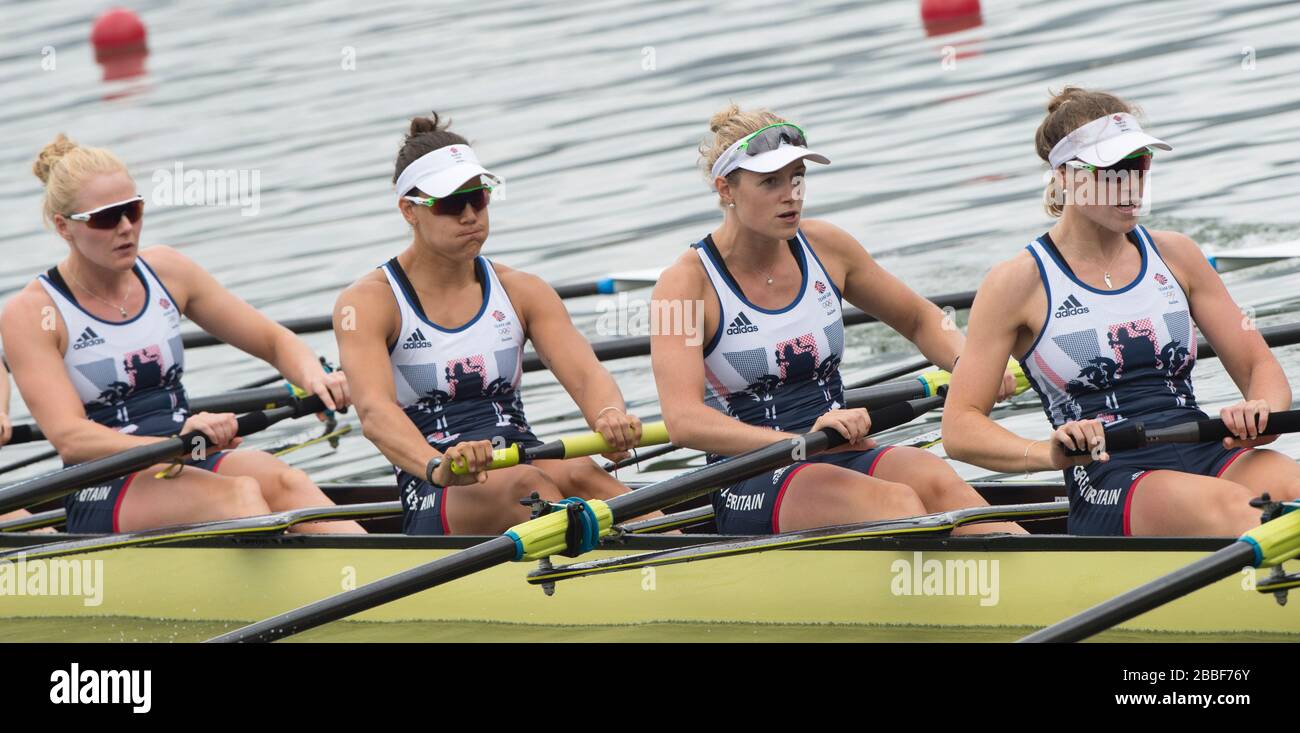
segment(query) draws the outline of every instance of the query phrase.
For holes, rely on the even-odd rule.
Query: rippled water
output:
[[[326,313],[341,287],[403,249],[409,237],[391,196],[392,161],[409,117],[435,108],[451,115],[487,165],[506,177],[505,195],[494,199],[488,255],[558,282],[668,263],[720,220],[693,152],[711,112],[728,101],[767,106],[801,123],[834,165],[811,172],[807,216],[827,218],[853,233],[889,268],[923,294],[972,289],[988,268],[1049,226],[1039,204],[1043,169],[1031,142],[1049,91],[1067,82],[1107,88],[1141,104],[1151,130],[1177,147],[1159,158],[1151,226],[1182,229],[1206,245],[1227,248],[1300,238],[1300,83],[1300,4],[1290,2],[985,1],[982,26],[950,35],[926,37],[915,2],[504,2],[498,3],[322,2],[132,3],[150,28],[148,75],[104,84],[86,41],[100,3],[42,0],[0,4],[0,140],[0,301],[64,255],[64,244],[40,226],[38,181],[27,172],[37,151],[59,130],[84,143],[110,147],[128,162],[147,197],[158,169],[248,169],[261,177],[258,213],[244,217],[238,207],[150,207],[142,244],[166,243],[181,248],[239,294],[277,318]],[[1300,284],[1300,261],[1227,275],[1234,297],[1277,322],[1287,321]],[[187,386],[195,396],[229,389],[268,373],[268,368],[221,346],[188,353]],[[910,345],[878,325],[851,328],[844,372],[851,379],[913,354]],[[383,476],[384,461],[358,433],[333,454],[305,451],[299,456],[320,480]],[[576,411],[547,373],[524,378],[528,415],[544,436],[579,427]],[[658,414],[647,357],[610,363],[630,402],[647,417]],[[1206,360],[1198,371],[1201,401],[1217,407],[1236,393],[1217,362]],[[1047,434],[1047,423],[1030,401],[1006,423],[1023,434]],[[597,298],[568,302],[577,322],[595,340]],[[334,357],[333,339],[327,332],[307,337],[320,353]],[[45,447],[4,448],[2,464]],[[1278,350],[1293,374],[1300,349]],[[1300,456],[1300,440],[1278,445]]]

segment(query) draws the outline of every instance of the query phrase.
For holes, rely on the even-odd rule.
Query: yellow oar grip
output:
[[[1016,387],[1015,394],[1020,394],[1029,389],[1029,383],[1027,377],[1019,363],[1014,358],[1008,361],[1008,369],[1014,375],[1016,382]]]
[[[550,514],[516,525],[505,533],[516,542],[516,561],[531,561],[561,553],[567,549],[566,534],[568,527],[568,513],[563,511],[557,511]],[[607,534],[613,523],[612,512],[603,500],[587,500],[587,505],[595,512],[599,525],[601,537]]]
[[[945,387],[950,383],[951,375],[948,371],[942,370],[934,370],[936,371],[924,372],[917,377],[925,384],[927,391],[925,397],[933,396],[937,395],[940,388]]]
[[[594,432],[565,437],[559,439],[564,446],[566,458],[595,455],[612,451],[613,449],[601,434]],[[662,421],[642,424],[642,438],[637,445],[641,447],[668,443],[669,439],[666,426]]]
[[[503,449],[494,449],[493,458],[487,470],[493,470],[515,466],[521,462],[521,454],[518,444],[512,444],[508,447]],[[463,475],[469,473],[461,461],[453,463],[451,469],[454,474]]]
[[[1300,556],[1300,510],[1293,510],[1246,533],[1241,539],[1255,546],[1256,556],[1255,567],[1267,567],[1277,565],[1287,560]]]

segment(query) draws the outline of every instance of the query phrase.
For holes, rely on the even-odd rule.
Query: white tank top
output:
[[[1186,294],[1159,254],[1145,228],[1138,227],[1127,236],[1141,253],[1141,268],[1136,278],[1124,287],[1106,292],[1086,285],[1074,275],[1047,234],[1027,245],[1036,262],[1048,297],[1048,309],[1040,334],[1020,363],[1054,427],[1071,420],[1096,419],[1108,422],[1139,417],[1154,425],[1199,417],[1191,377],[1196,357],[1196,334]]]
[[[142,435],[165,435],[173,433],[182,425],[188,413],[188,404],[181,380],[184,368],[184,355],[180,330],[180,313],[170,293],[143,259],[138,258],[133,270],[145,289],[144,307],[132,318],[123,322],[104,321],[84,310],[71,295],[56,268],[38,277],[38,281],[55,304],[67,328],[68,344],[63,358],[71,381],[90,419],[107,426]]]
[[[751,304],[727,269],[710,236],[694,245],[721,305],[719,328],[704,350],[706,385],[705,403],[748,424],[790,431],[806,431],[822,413],[842,405],[843,391],[839,368],[845,346],[840,293],[801,231],[788,244],[800,267],[802,279],[798,293],[788,306],[773,311]]]
[[[474,264],[484,294],[478,313],[467,323],[453,330],[439,326],[426,317],[414,290],[396,258],[382,266],[399,308],[401,321],[398,337],[389,350],[398,403],[431,443],[448,445],[469,440],[501,438],[507,443],[516,442],[527,444],[537,442],[525,418],[519,392],[525,334],[516,313],[490,262],[480,255]]]

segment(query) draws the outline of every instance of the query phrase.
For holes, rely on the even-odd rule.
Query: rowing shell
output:
[[[1217,539],[1036,536],[866,538],[813,549],[788,549],[592,577],[561,583],[551,598],[525,580],[533,565],[505,564],[456,582],[444,592],[425,592],[361,613],[358,621],[474,622],[596,626],[653,623],[915,625],[954,627],[1044,626],[1187,564],[1231,542]],[[222,537],[134,547],[47,562],[102,562],[102,596],[93,607],[81,596],[0,595],[0,619],[39,617],[167,619],[246,622],[270,616],[472,546],[486,538],[442,537],[288,535],[275,537]],[[1131,621],[1123,628],[1181,632],[1248,632],[1300,635],[1300,614],[1253,590],[1254,570],[1238,574]],[[686,536],[629,536],[588,556],[597,560],[691,546],[720,537]],[[0,535],[0,549],[42,542],[35,536]],[[360,627],[348,621],[332,633]],[[19,563],[8,563],[9,573],[18,573]]]

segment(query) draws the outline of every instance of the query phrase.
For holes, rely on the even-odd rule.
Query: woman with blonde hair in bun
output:
[[[1237,536],[1260,524],[1260,510],[1249,505],[1252,497],[1268,491],[1275,500],[1300,497],[1300,467],[1284,454],[1256,448],[1277,436],[1259,436],[1271,412],[1289,408],[1292,394],[1284,372],[1257,330],[1242,327],[1241,311],[1194,241],[1179,232],[1148,230],[1139,224],[1155,152],[1172,146],[1144,132],[1130,104],[1109,93],[1068,87],[1052,98],[1035,137],[1037,153],[1051,167],[1047,212],[1059,220],[1018,255],[994,267],[978,291],[968,325],[970,345],[953,377],[943,419],[944,441],[950,456],[1000,472],[1064,470],[1070,500],[1069,529],[1072,534]],[[1191,384],[1199,328],[1245,397],[1218,413],[1234,435],[1218,443],[1165,443],[1111,455],[1105,452],[1103,426],[1137,419],[1150,429],[1204,418]],[[1031,440],[1013,434],[987,417],[997,386],[997,371],[1011,354],[1018,358],[1055,431],[1048,440]]]
[[[960,331],[943,328],[944,313],[879,266],[853,236],[827,222],[802,219],[805,160],[829,165],[829,158],[808,148],[804,129],[765,110],[742,111],[733,104],[715,115],[701,152],[709,183],[724,213],[723,222],[663,272],[652,297],[658,302],[704,303],[704,344],[676,333],[652,336],[652,361],[663,413],[673,444],[709,451],[711,460],[742,453],[811,430],[833,428],[850,442],[840,449],[721,488],[712,496],[718,530],[728,534],[762,534],[844,523],[903,517],[988,504],[940,458],[917,448],[878,446],[867,435],[872,420],[865,409],[842,409],[843,389],[839,368],[844,349],[841,296],[910,339],[934,364],[951,369],[964,343]],[[984,524],[963,531],[1024,532],[1015,524]],[[1007,395],[1015,389],[1010,375],[1002,387]]]
[[[332,503],[304,473],[261,451],[239,450],[234,414],[190,413],[182,378],[185,363],[180,330],[182,314],[221,340],[269,363],[292,382],[321,398],[331,409],[349,405],[347,382],[341,373],[326,374],[309,346],[235,296],[189,258],[166,246],[140,249],[145,203],[123,162],[107,150],[80,146],[61,135],[41,151],[33,170],[45,186],[44,219],[68,245],[68,256],[21,290],[5,307],[0,325],[14,379],[32,415],[66,465],[79,464],[193,430],[204,432],[220,452],[187,463],[179,473],[158,476],[167,466],[157,466],[76,491],[65,499],[69,533],[125,532],[172,524],[242,517],[311,506],[328,506]],[[351,521],[305,524],[293,529],[304,532],[363,532]]]

